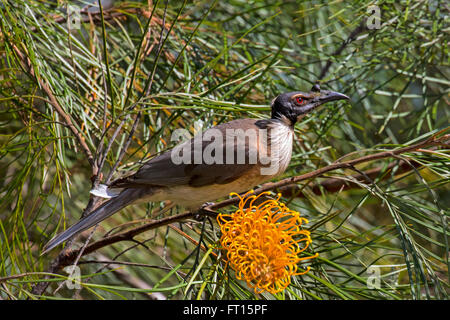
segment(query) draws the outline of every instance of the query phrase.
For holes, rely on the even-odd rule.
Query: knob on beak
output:
[[[316,82],[313,86],[311,90],[313,92],[320,92],[320,86],[318,82]]]

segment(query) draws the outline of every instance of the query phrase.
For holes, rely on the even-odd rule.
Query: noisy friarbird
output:
[[[272,101],[271,106],[272,111],[270,119],[239,119],[218,125],[203,132],[191,139],[149,160],[133,175],[116,180],[102,190],[90,191],[95,195],[110,199],[72,226],[49,241],[44,248],[46,252],[77,234],[97,224],[128,205],[137,203],[169,200],[191,210],[199,209],[205,202],[216,200],[233,192],[240,193],[248,190],[283,173],[288,166],[291,158],[295,123],[304,116],[326,102],[344,99],[349,99],[346,95],[322,89],[316,84],[309,93],[298,91],[281,94]]]

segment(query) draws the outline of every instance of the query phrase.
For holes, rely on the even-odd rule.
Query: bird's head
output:
[[[315,84],[312,88],[310,92],[304,92],[298,91],[285,93],[278,96],[273,100],[271,105],[272,109],[272,119],[278,119],[283,121],[293,126],[297,121],[307,114],[314,110],[321,105],[327,102],[345,99],[349,99],[349,97],[340,93],[327,90],[321,90],[318,84]]]

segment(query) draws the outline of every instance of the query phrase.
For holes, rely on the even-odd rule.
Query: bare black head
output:
[[[321,105],[327,102],[344,99],[349,99],[349,97],[343,94],[336,92],[325,90],[321,90],[318,84],[315,84],[312,88],[310,92],[304,92],[298,91],[281,94],[272,101],[272,119],[278,119],[289,123],[289,125],[294,125],[300,118],[309,113]]]

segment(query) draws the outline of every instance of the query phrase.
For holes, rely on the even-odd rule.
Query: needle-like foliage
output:
[[[0,299],[50,298],[115,299],[446,299],[449,291],[449,110],[448,7],[444,1],[431,0],[417,1],[245,1],[93,1],[91,8],[86,1],[0,0]],[[49,239],[75,222],[97,204],[98,199],[90,198],[89,189],[134,171],[144,161],[177,144],[170,137],[176,128],[206,128],[241,117],[268,118],[271,99],[283,92],[308,89],[319,80],[322,87],[350,95],[350,102],[331,103],[296,124],[292,162],[277,185],[263,185],[255,191],[271,191],[270,199],[281,191],[283,203],[310,221],[305,227],[312,240],[305,253],[319,256],[298,266],[311,268],[307,274],[293,276],[285,291],[256,293],[244,280],[239,280],[220,249],[220,229],[213,214],[236,212],[237,201],[218,199],[210,215],[196,220],[196,215],[165,203],[152,203],[128,207],[66,245],[72,250],[61,255],[62,246],[41,257],[42,248]]]

